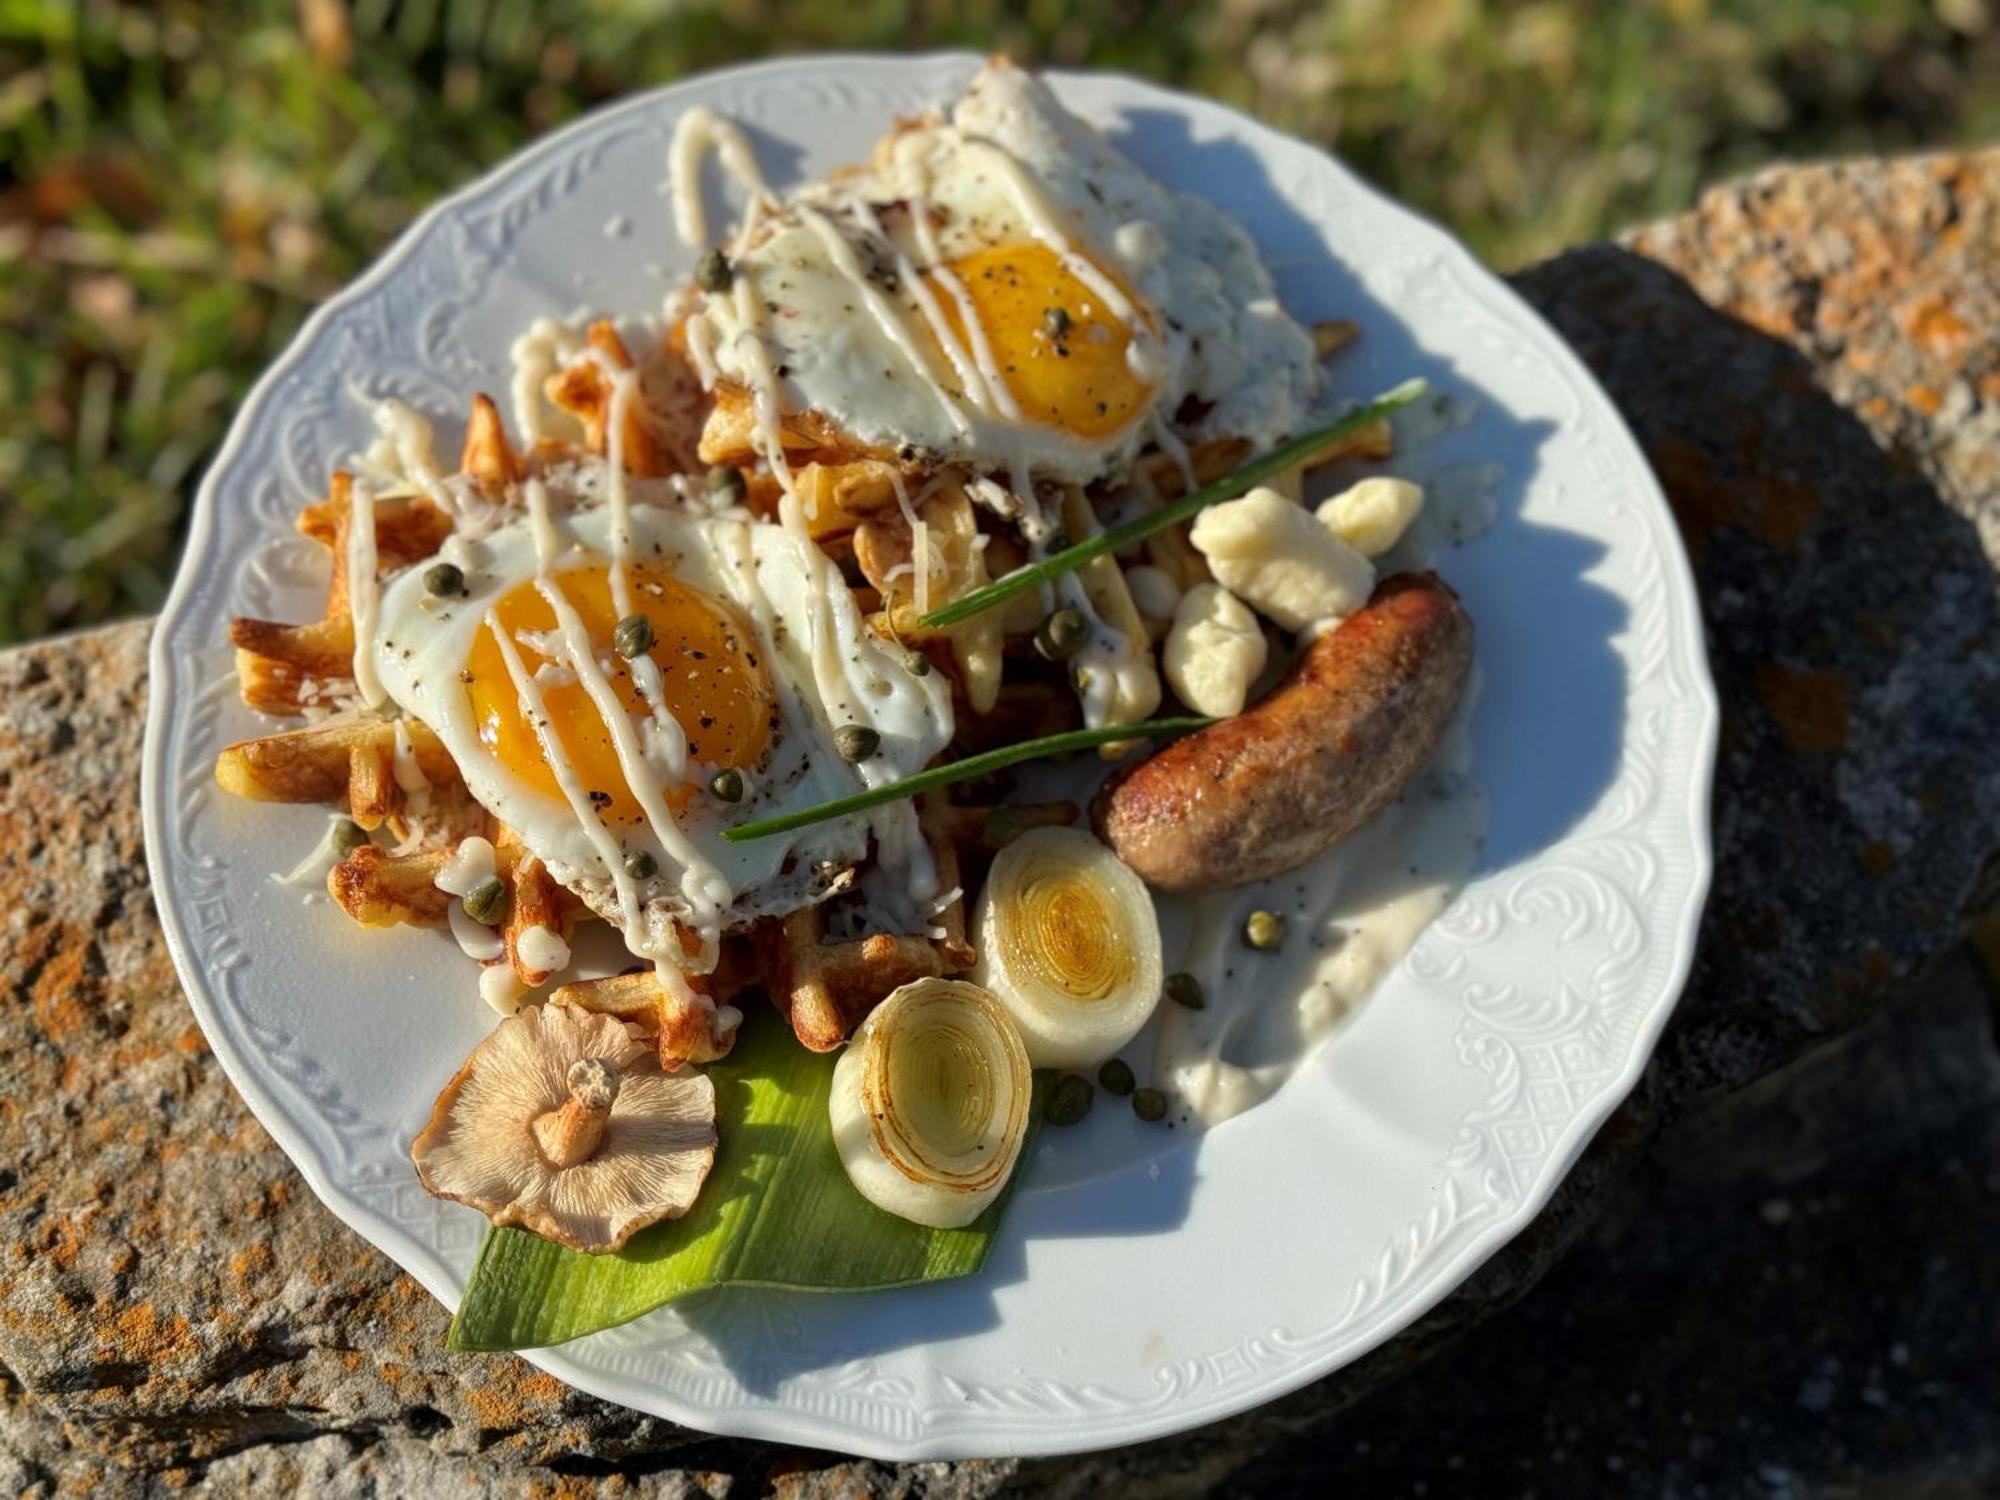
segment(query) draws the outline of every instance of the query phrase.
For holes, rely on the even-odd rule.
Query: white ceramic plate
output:
[[[577,1387],[705,1430],[902,1458],[1069,1452],[1143,1439],[1215,1419],[1289,1391],[1375,1347],[1429,1308],[1530,1219],[1639,1072],[1685,978],[1708,874],[1707,799],[1717,719],[1691,580],[1662,496],[1617,414],[1574,356],[1523,304],[1443,233],[1376,194],[1323,154],[1217,105],[1118,77],[1055,75],[1057,92],[1160,178],[1220,203],[1255,236],[1296,316],[1357,318],[1364,335],[1337,367],[1346,393],[1367,394],[1415,373],[1482,398],[1478,419],[1437,443],[1428,462],[1498,465],[1498,523],[1442,562],[1478,624],[1484,690],[1473,725],[1477,769],[1491,800],[1490,835],[1475,880],[1359,1013],[1268,1103],[1200,1138],[1132,1127],[1122,1164],[1083,1180],[1033,1161],[984,1273],[950,1285],[862,1296],[726,1291],[530,1358]],[[485,1225],[475,1212],[426,1197],[403,1153],[439,1086],[490,1025],[451,946],[411,930],[360,935],[332,908],[270,880],[310,848],[318,818],[224,798],[211,781],[217,748],[264,728],[237,700],[224,632],[228,617],[314,618],[324,577],[291,521],[368,429],[353,392],[399,396],[436,419],[448,453],[471,390],[506,391],[508,343],[535,313],[651,313],[669,277],[686,273],[661,190],[670,127],[697,102],[744,121],[779,184],[858,158],[892,119],[955,95],[976,59],[844,57],[794,59],[712,75],[621,103],[548,138],[429,212],[366,277],[320,310],[247,401],[199,495],[184,566],[155,638],[143,782],[156,901],[192,1005],[229,1076],[332,1211],[455,1307]]]

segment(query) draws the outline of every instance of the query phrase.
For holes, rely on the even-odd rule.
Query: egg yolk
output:
[[[1057,251],[1038,242],[983,248],[948,264],[963,287],[994,359],[1025,419],[1085,438],[1100,438],[1121,430],[1149,403],[1154,387],[1132,374],[1126,360],[1133,333],[1065,264]],[[966,336],[957,299],[940,286],[937,297],[948,323],[962,343]]]
[[[659,667],[666,706],[687,736],[689,763],[749,769],[761,760],[776,730],[776,697],[755,636],[727,606],[660,569],[632,563],[627,570],[634,610],[651,622],[654,640],[648,655]],[[524,710],[490,625],[478,633],[462,674],[481,741],[512,774],[558,802],[564,796]],[[640,825],[646,818],[623,773],[612,735],[582,682],[542,685],[541,697],[564,758],[608,824]],[[559,573],[553,580],[579,615],[620,702],[636,716],[649,712],[626,663],[612,648],[619,620],[606,567],[599,563]],[[558,628],[554,611],[531,580],[506,592],[493,610],[531,675],[548,658],[522,637]],[[693,785],[667,786],[665,800],[677,812],[693,797]]]

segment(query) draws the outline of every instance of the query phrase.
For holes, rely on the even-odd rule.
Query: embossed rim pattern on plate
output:
[[[1250,153],[1325,226],[1337,209],[1395,250],[1349,255],[1369,293],[1448,301],[1453,327],[1559,399],[1574,472],[1613,496],[1587,524],[1632,577],[1613,580],[1634,624],[1620,639],[1629,677],[1619,773],[1591,813],[1548,850],[1467,890],[1392,978],[1417,1004],[1449,995],[1449,1051],[1478,1098],[1439,1130],[1421,1204],[1369,1252],[1333,1268],[1339,1294],[1311,1308],[1225,1310],[1236,1331],[1199,1349],[1136,1351],[1116,1379],[1078,1373],[1081,1351],[1009,1327],[1063,1294],[1064,1263],[1085,1264],[1091,1239],[1032,1241],[1034,1268],[991,1292],[1007,1309],[935,1346],[913,1341],[843,1359],[838,1321],[899,1305],[869,1298],[797,1299],[750,1294],[717,1301],[721,1333],[666,1314],[529,1358],[580,1389],[709,1431],[907,1459],[1070,1452],[1154,1437],[1229,1415],[1292,1390],[1377,1346],[1430,1308],[1532,1218],[1639,1073],[1686,977],[1710,869],[1706,814],[1718,719],[1687,562],[1657,486],[1618,414],[1575,357],[1532,311],[1441,231],[1383,198],[1324,155],[1222,106],[1109,75],[1049,75],[1057,88],[1095,118],[1152,111]],[[233,867],[197,836],[215,816],[210,760],[236,710],[218,637],[227,612],[284,595],[297,554],[272,541],[327,467],[348,380],[453,414],[482,363],[454,340],[454,319],[479,317],[485,277],[507,273],[515,234],[590,181],[610,153],[697,100],[751,113],[778,128],[797,109],[864,113],[871,133],[896,110],[943,98],[977,59],[945,54],[920,58],[810,57],[723,71],[612,105],[543,140],[426,212],[364,277],[316,312],[248,398],[197,497],[185,560],[154,637],[142,784],[149,864],[167,940],[195,1011],[228,1076],[330,1210],[455,1307],[468,1257],[465,1226],[407,1181],[397,1119],[374,1117],[349,1099],[341,1054],[298,1047],[279,1014],[259,1010],[273,982],[237,929],[266,871]],[[1204,1141],[1183,1229],[1119,1243],[1141,1258],[1214,1233],[1203,1201],[1228,1198],[1261,1110]],[[1579,969],[1552,988],[1510,981],[1500,949],[1545,922]],[[1023,1196],[1008,1230],[1025,1240],[1044,1218],[1060,1233],[1061,1193]],[[389,293],[407,287],[424,314],[398,321]],[[407,334],[421,357],[396,366],[386,353]],[[1139,1165],[1113,1186],[1133,1194]]]

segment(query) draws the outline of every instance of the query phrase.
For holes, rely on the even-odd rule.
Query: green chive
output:
[[[1018,568],[997,580],[921,617],[925,629],[939,629],[962,621],[1065,574],[1100,556],[1113,554],[1190,517],[1213,503],[1237,498],[1251,488],[1419,398],[1429,387],[1420,377],[1407,381],[1331,424],[1294,439],[1251,461],[1219,480],[1187,494],[1149,514],[1139,516],[1029,565]]]
[[[1023,761],[1117,743],[1203,729],[1216,722],[1213,718],[1187,716],[1070,731],[992,750],[809,808],[723,830],[722,839],[736,844],[819,823],[984,775]]]

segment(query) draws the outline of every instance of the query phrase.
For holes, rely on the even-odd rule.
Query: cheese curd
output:
[[[1249,691],[1266,664],[1268,646],[1252,611],[1221,585],[1203,582],[1188,590],[1178,603],[1161,657],[1166,677],[1181,701],[1200,714],[1219,718],[1234,716],[1243,710]]]
[[[1350,614],[1366,601],[1375,581],[1372,562],[1309,512],[1269,487],[1258,487],[1241,498],[1210,507],[1197,516],[1191,531],[1192,545],[1205,556],[1218,583],[1282,627],[1296,632],[1322,619]]]
[[[1421,510],[1425,496],[1422,487],[1407,479],[1374,475],[1322,503],[1314,514],[1339,538],[1371,560],[1380,557],[1396,545]]]

